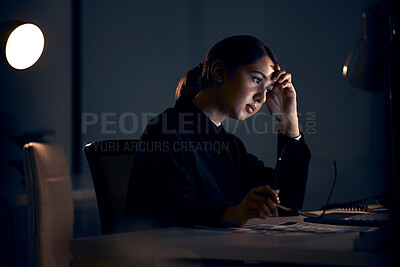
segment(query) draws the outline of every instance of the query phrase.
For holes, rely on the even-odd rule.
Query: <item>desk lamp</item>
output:
[[[393,110],[392,85],[392,78],[391,73],[392,67],[392,63],[391,59],[394,54],[394,26],[391,15],[383,6],[375,6],[367,8],[362,14],[364,30],[363,35],[357,42],[353,49],[349,53],[343,67],[343,77],[353,86],[368,91],[383,92],[385,96],[388,120],[387,124],[389,139],[388,143],[390,164],[390,179],[389,184],[392,190],[390,204],[391,205],[392,217],[395,223],[399,223],[397,197],[398,199],[398,181],[396,181],[397,168],[395,165],[395,153],[398,153],[395,148]]]

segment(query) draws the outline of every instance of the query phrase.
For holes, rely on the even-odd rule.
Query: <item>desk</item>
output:
[[[361,266],[389,266],[389,253],[381,252],[354,251],[354,243],[360,234],[356,232],[337,234],[308,234],[275,236],[259,234],[240,233],[191,228],[165,228],[133,232],[74,239],[70,241],[70,250],[74,258],[71,262],[71,266],[175,266],[176,260],[173,265],[162,265],[172,259],[179,259],[184,260],[183,266],[201,266],[201,259],[216,260],[223,266],[227,266],[233,262],[253,261],[258,262],[297,264],[312,265]],[[258,223],[279,224],[285,222],[302,222],[303,216],[295,217],[278,217],[265,220],[253,220],[249,223]]]

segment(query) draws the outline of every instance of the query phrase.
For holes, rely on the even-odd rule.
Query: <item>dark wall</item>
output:
[[[70,131],[71,119],[70,115],[72,106],[70,93],[71,89],[71,16],[70,1],[64,0],[55,1],[45,0],[28,1],[18,0],[16,1],[0,1],[0,23],[10,20],[20,20],[35,23],[42,29],[45,37],[45,46],[42,56],[37,63],[27,70],[17,71],[8,66],[2,53],[2,60],[0,64],[1,85],[0,96],[0,111],[11,115],[18,119],[22,132],[55,132],[45,136],[50,142],[61,143],[64,147],[68,156],[70,155],[70,143],[71,135]]]
[[[378,0],[352,1],[250,1],[231,0],[215,1],[153,1],[117,1],[111,6],[108,1],[82,1],[82,45],[83,142],[105,139],[128,138],[138,138],[148,118],[173,105],[176,84],[185,72],[202,61],[209,48],[222,38],[237,34],[251,34],[264,41],[275,53],[282,67],[291,72],[298,95],[298,108],[302,130],[312,151],[312,159],[305,208],[310,209],[319,208],[327,197],[333,180],[333,160],[337,160],[339,177],[332,201],[348,201],[372,195],[380,194],[385,191],[386,155],[384,94],[365,92],[351,87],[342,77],[342,66],[349,51],[362,34],[363,28],[361,13],[368,6],[383,2]],[[225,123],[228,129],[242,138],[249,151],[258,156],[271,166],[275,165],[277,124],[264,107],[257,115],[243,122],[229,120]]]

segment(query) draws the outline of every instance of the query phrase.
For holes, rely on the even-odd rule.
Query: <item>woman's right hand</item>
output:
[[[261,218],[265,219],[269,216],[278,216],[278,211],[276,205],[280,203],[278,195],[280,190],[273,190],[269,185],[264,185],[259,187],[252,189],[238,206],[228,207],[221,217],[221,225],[225,227],[231,227],[242,226],[246,224],[249,219],[254,218]]]

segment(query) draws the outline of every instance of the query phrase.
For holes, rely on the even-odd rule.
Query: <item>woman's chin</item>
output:
[[[231,114],[231,116],[228,116],[232,119],[234,119],[242,121],[247,119],[253,116],[256,112],[251,112],[253,113],[247,112],[246,110],[242,112],[239,112],[241,111]]]
[[[253,115],[251,114],[246,113],[248,114],[242,114],[244,113],[240,114],[235,118],[238,120],[243,121],[251,117]]]

